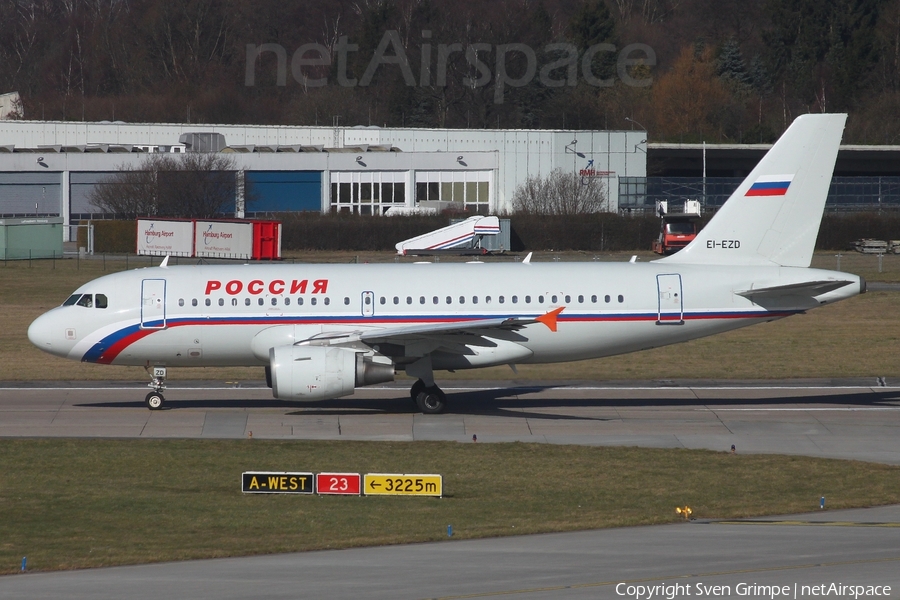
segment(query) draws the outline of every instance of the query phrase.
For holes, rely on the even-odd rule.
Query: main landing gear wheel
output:
[[[164,396],[158,392],[151,392],[146,396],[145,401],[147,405],[150,410],[160,410],[163,406],[165,402]]]
[[[419,378],[412,386],[410,392],[410,396],[413,402],[416,403],[419,393],[425,390],[426,386],[424,382]]]
[[[436,386],[425,388],[416,396],[416,403],[423,414],[438,414],[444,411],[446,404],[446,396],[442,390]]]

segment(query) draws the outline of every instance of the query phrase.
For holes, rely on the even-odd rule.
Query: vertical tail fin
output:
[[[798,267],[809,267],[847,114],[808,114],[797,118],[710,221],[687,247],[674,255],[664,258],[662,262],[692,264],[776,265]]]

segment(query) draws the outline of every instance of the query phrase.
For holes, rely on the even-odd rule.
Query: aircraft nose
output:
[[[55,331],[54,323],[55,319],[49,314],[44,314],[33,321],[30,325],[27,332],[28,338],[35,346],[44,351],[53,354],[65,353],[65,349],[62,348],[63,336],[60,332]]]
[[[49,323],[44,314],[33,321],[30,325],[27,333],[29,341],[34,345],[43,350],[49,351],[52,346],[50,338]]]

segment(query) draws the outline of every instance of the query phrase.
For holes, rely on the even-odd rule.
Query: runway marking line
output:
[[[484,598],[525,594],[533,594],[572,589],[583,589],[616,585],[622,583],[627,584],[653,582],[677,579],[702,578],[729,575],[798,570],[804,569],[867,564],[876,564],[890,562],[900,562],[900,556],[877,559],[868,559],[826,562],[789,566],[754,569],[742,569],[701,573],[693,573],[635,579],[552,586],[537,588],[526,588],[522,589],[448,596],[431,597],[427,600],[459,600],[475,598]]]
[[[900,527],[900,522],[860,522],[838,521],[823,521],[777,520],[746,520],[748,521],[737,520],[731,521],[727,520],[717,521],[709,521],[708,524],[741,525],[780,525],[803,526],[825,526],[848,527]]]
[[[695,411],[715,410],[715,412],[723,412],[727,411],[734,412],[802,412],[827,411],[842,411],[846,412],[867,411],[891,411],[900,410],[900,406],[892,406],[890,407],[834,407],[812,408],[716,408],[712,409],[702,408],[694,408]]]
[[[689,392],[693,390],[712,391],[779,391],[784,390],[805,391],[828,390],[854,390],[875,392],[892,391],[900,391],[900,387],[852,386],[667,386],[645,387],[573,386],[535,386],[519,385],[516,386],[466,387],[443,387],[443,391],[494,391],[506,389],[524,391],[671,391]],[[78,390],[90,391],[115,390],[141,390],[146,386],[72,387],[20,387],[0,387],[0,391],[51,390],[69,391]],[[269,388],[262,386],[241,387],[239,383],[234,385],[205,387],[187,387],[167,386],[167,390],[264,390]],[[386,391],[406,391],[403,387],[368,386],[359,389]]]

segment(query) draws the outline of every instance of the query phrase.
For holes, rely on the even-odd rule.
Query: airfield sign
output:
[[[442,497],[442,475],[428,474],[365,474],[364,479],[364,495],[392,495],[415,496],[429,496]]]
[[[305,472],[243,472],[242,477],[242,492],[247,493],[257,493],[314,494],[314,474]]]
[[[357,473],[318,473],[316,477],[316,487],[318,495],[354,495],[358,496],[360,493],[360,475]]]

